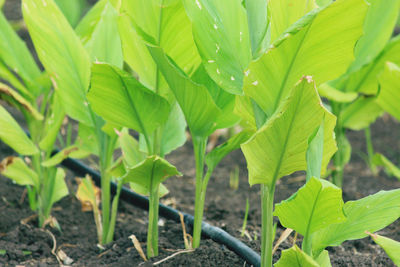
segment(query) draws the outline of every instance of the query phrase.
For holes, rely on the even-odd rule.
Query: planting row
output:
[[[260,184],[262,216],[261,251],[261,266],[272,266],[272,250],[275,237],[273,217],[278,217],[280,224],[304,236],[301,248],[296,246],[284,251],[275,266],[331,266],[327,247],[340,245],[343,241],[363,238],[369,235],[384,249],[396,264],[400,264],[400,243],[374,233],[400,218],[400,188],[381,192],[356,201],[343,202],[341,190],[344,166],[350,161],[351,148],[346,136],[346,129],[365,130],[368,149],[367,163],[375,174],[382,165],[388,173],[400,178],[400,170],[383,155],[374,153],[368,126],[386,111],[400,121],[400,38],[391,36],[399,18],[400,0],[318,0],[242,0],[100,0],[80,19],[79,1],[22,0],[22,11],[24,20],[43,70],[5,17],[0,12],[0,79],[0,97],[23,113],[29,133],[29,137],[4,107],[0,106],[0,139],[19,153],[22,157],[7,157],[0,165],[1,174],[26,187],[31,209],[38,214],[39,227],[57,226],[57,221],[51,214],[53,204],[68,194],[64,170],[57,165],[67,157],[82,159],[94,155],[101,175],[101,189],[94,186],[90,176],[82,179],[76,194],[78,198],[92,208],[100,245],[110,243],[113,239],[120,193],[124,185],[141,194],[149,196],[149,218],[147,240],[147,257],[158,255],[158,200],[169,192],[162,182],[181,173],[163,157],[185,143],[187,129],[191,137],[196,165],[195,208],[192,248],[199,248],[204,205],[208,183],[221,160],[232,151],[240,148],[246,158],[250,185]],[[290,199],[274,205],[275,184],[282,177],[301,170],[306,170],[306,183]],[[223,128],[241,129],[221,145],[206,153],[208,139],[215,130]],[[116,195],[111,198],[110,181],[118,184]],[[71,119],[80,125],[75,139]],[[58,154],[51,154],[56,147],[62,149]]]

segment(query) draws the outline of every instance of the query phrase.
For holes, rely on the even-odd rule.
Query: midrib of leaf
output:
[[[316,198],[316,200],[314,201],[310,216],[308,220],[307,227],[305,235],[306,236],[308,237],[309,236],[309,232],[312,219],[315,209],[316,205],[317,202],[320,194],[322,190],[322,185],[318,192]]]
[[[290,125],[286,136],[282,152],[279,157],[278,165],[277,166],[274,172],[272,183],[272,187],[273,186],[278,178],[279,177],[277,177],[282,164],[283,158],[286,153],[286,149],[288,144],[289,137],[293,127],[294,122],[294,118],[297,116],[295,115],[293,116],[292,116]],[[295,110],[297,110],[301,99],[300,97],[297,101]]]
[[[294,63],[296,60],[302,45],[303,45],[304,41],[306,38],[311,27],[313,22],[308,26],[308,27],[303,37],[296,50],[288,69],[287,70],[283,81],[278,92],[278,96],[275,100],[274,106],[273,110],[275,111],[277,109],[281,99],[284,87],[285,87],[288,79],[288,77],[293,67]]]
[[[112,68],[110,68],[117,76],[122,84],[123,85],[124,91],[131,106],[134,112],[134,114],[138,121],[141,129],[146,140],[148,147],[150,144],[150,143],[148,139],[148,135],[140,116],[132,100],[132,98],[127,86],[125,82],[121,76]]]

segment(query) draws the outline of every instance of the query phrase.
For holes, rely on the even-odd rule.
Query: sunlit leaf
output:
[[[376,101],[381,108],[386,111],[400,121],[400,69],[398,66],[391,63],[387,63],[383,72],[379,78],[380,87],[380,91]]]
[[[380,116],[383,114],[382,108],[378,105],[375,97],[359,97],[356,101],[346,107],[342,112],[340,116],[340,120],[343,127],[354,130],[359,130],[363,129],[367,127],[372,123]]]
[[[73,28],[74,27],[75,27],[79,21],[86,5],[86,1],[80,0],[55,0],[56,3],[62,11],[65,16]]]
[[[61,168],[57,168],[55,177],[53,178],[55,179],[53,184],[54,186],[52,189],[51,193],[50,202],[49,206],[51,207],[54,203],[60,200],[64,197],[68,195],[69,191],[67,186],[65,182],[65,171]]]
[[[389,257],[393,260],[394,264],[398,266],[400,265],[400,242],[394,240],[380,235],[369,233],[371,234],[369,234],[376,243],[383,248]]]
[[[379,153],[376,153],[373,158],[373,163],[378,166],[382,166],[387,174],[390,176],[393,176],[400,180],[400,168],[399,168],[394,164],[386,157],[383,155]]]
[[[60,163],[65,159],[69,157],[70,158],[82,158],[86,157],[90,155],[90,153],[91,152],[82,150],[76,145],[72,145],[70,146],[65,148],[47,160],[43,162],[42,161],[42,166],[47,167],[55,166],[56,165]]]
[[[318,263],[313,260],[313,258],[308,255],[295,245],[292,248],[288,249],[282,251],[282,253],[281,257],[276,264],[273,265],[276,267],[289,267],[287,266],[294,267],[321,267]]]
[[[262,55],[267,49],[269,45],[270,39],[270,32],[268,12],[267,5],[268,1],[264,0],[244,0],[245,4],[247,13],[247,18],[248,22],[252,53],[253,59],[255,59]]]
[[[11,179],[20,185],[32,185],[39,189],[39,178],[36,172],[29,168],[26,164],[21,158],[15,157],[6,157],[0,164],[0,173],[6,177]]]

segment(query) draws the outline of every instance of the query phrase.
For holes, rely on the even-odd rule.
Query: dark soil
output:
[[[37,228],[35,219],[23,222],[33,214],[24,195],[24,188],[15,185],[8,179],[0,177],[0,266],[55,266],[59,265],[54,253],[62,251],[73,260],[72,266],[151,266],[156,262],[184,249],[182,226],[160,217],[160,255],[149,262],[144,262],[128,237],[134,234],[140,242],[144,251],[146,247],[147,213],[124,202],[120,203],[115,236],[115,241],[103,248],[98,248],[93,215],[89,212],[82,212],[80,204],[74,195],[76,187],[73,173],[69,172],[67,182],[71,190],[71,194],[56,204],[52,213],[61,226],[62,232],[50,228],[43,230]],[[209,183],[205,209],[205,220],[225,230],[232,235],[240,239],[258,252],[260,248],[260,197],[258,185],[250,188],[247,181],[246,163],[240,151],[236,151],[223,160]],[[356,199],[384,190],[400,188],[400,181],[387,177],[383,170],[375,178],[360,155],[366,151],[363,132],[348,132],[353,149],[353,155],[350,163],[345,170],[343,193],[345,201]],[[190,142],[167,157],[185,175],[180,178],[171,178],[165,183],[171,193],[160,201],[181,210],[193,214],[195,169],[191,143]],[[329,249],[333,266],[395,266],[384,252],[368,238],[346,242],[340,246]],[[160,266],[246,266],[245,262],[227,248],[209,240],[203,240],[201,247],[194,252],[180,254],[160,264]],[[372,126],[373,139],[376,151],[384,154],[395,163],[400,163],[400,124],[385,115]],[[305,180],[304,173],[300,172],[279,180],[276,192],[276,202],[286,199],[303,185]],[[21,18],[18,10],[19,0],[7,0],[5,6],[7,17],[14,20]],[[397,221],[379,233],[400,241],[400,222]],[[237,190],[232,190],[229,185],[229,175],[236,165],[240,168],[239,186]],[[245,213],[246,199],[249,199],[250,207],[246,235],[240,238],[240,231]],[[4,144],[0,142],[0,159],[15,153]],[[289,248],[293,242],[293,234],[281,246],[274,257],[276,261],[279,257],[282,249]],[[20,33],[31,47],[26,33],[23,29]],[[277,234],[278,238],[284,229],[278,224]]]

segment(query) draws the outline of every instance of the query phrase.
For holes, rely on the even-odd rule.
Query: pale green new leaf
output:
[[[358,96],[359,95],[355,92],[344,92],[335,88],[329,83],[323,83],[318,87],[318,91],[321,97],[324,97],[330,100],[332,100],[336,102],[344,103],[353,102]]]
[[[140,163],[132,167],[127,169],[127,173],[123,178],[123,182],[126,183],[130,182],[138,184],[147,190],[148,194],[151,191],[152,187],[158,185],[168,178],[176,175],[181,176],[181,173],[172,165],[164,159],[157,156],[150,156]]]
[[[65,182],[65,171],[61,168],[57,168],[57,170],[54,179],[55,179],[54,184],[53,190],[49,193],[51,193],[50,198],[50,207],[56,202],[68,195],[69,191],[67,186]]]
[[[198,136],[207,136],[213,132],[218,126],[216,122],[221,114],[222,113],[215,103],[207,89],[204,85],[201,85],[194,82],[179,69],[171,61],[164,53],[162,49],[158,47],[149,46],[148,47],[152,56],[157,63],[159,67],[175,96],[185,116],[189,128],[193,135]]]
[[[349,201],[345,203],[343,210],[347,219],[341,223],[331,225],[315,233],[312,240],[313,255],[318,255],[322,250],[328,246],[337,246],[347,240],[353,240],[363,238],[368,235],[364,231],[374,232],[380,230],[393,222],[399,218],[400,210],[400,189],[388,191],[381,191],[377,193],[355,201]]]
[[[14,119],[7,111],[3,106],[0,106],[0,139],[12,148],[18,153],[22,155],[31,155],[35,154],[39,152],[37,148]]]
[[[208,168],[209,169],[213,170],[223,158],[231,152],[237,149],[239,149],[241,144],[245,142],[254,134],[254,130],[244,130],[239,133],[233,136],[228,140],[224,143],[215,148],[209,153],[207,154],[205,158],[205,162]]]
[[[171,57],[182,70],[189,75],[197,68],[201,61],[194,42],[192,32],[192,25],[185,12],[182,1],[178,0],[122,0],[122,11],[128,13],[122,15],[119,21],[119,28],[121,35],[124,54],[124,59],[129,65],[138,75],[141,82],[149,88],[153,90],[159,90],[164,97],[167,93],[167,85],[158,70],[157,66],[149,53],[146,46],[136,32],[132,24],[131,19],[145,32],[155,40],[155,44],[159,45],[169,57]]]
[[[72,145],[63,149],[47,160],[42,162],[42,166],[47,167],[51,167],[56,165],[60,163],[65,159],[69,157],[70,158],[78,158],[76,159],[84,158],[90,155],[90,153],[91,152],[80,149],[77,145]]]
[[[384,249],[387,254],[397,266],[400,266],[400,242],[394,240],[386,237],[375,234],[369,234],[372,238],[378,245]]]
[[[314,259],[319,265],[321,267],[332,267],[329,255],[329,253],[327,250],[323,250],[318,257]]]
[[[379,86],[378,78],[381,73],[384,69],[385,64],[389,61],[399,65],[400,63],[400,36],[397,36],[390,41],[381,52],[373,61],[366,65],[358,71],[353,73],[345,80],[344,85],[342,85],[343,91],[352,92],[361,92],[366,94],[373,95],[377,94]]]
[[[311,257],[295,245],[291,248],[283,251],[281,257],[278,262],[273,266],[277,267],[320,267],[320,265]]]
[[[279,217],[279,221],[284,227],[293,229],[304,236],[309,236],[315,232],[332,224],[343,222],[345,219],[342,209],[344,204],[342,198],[342,191],[334,185],[327,181],[313,177],[296,192],[294,196],[276,205],[275,208],[274,215]]]
[[[295,0],[297,1],[289,0],[270,0],[268,4],[268,8],[271,15],[270,21],[271,27],[271,41],[273,42],[281,35],[294,23],[306,14],[312,10],[317,7],[314,0]]]
[[[204,66],[210,76],[220,87],[229,92],[235,94],[242,94],[244,70],[247,68],[252,56],[248,24],[247,19],[246,12],[240,0],[221,0],[217,1],[205,0],[184,0],[185,9],[193,24],[193,35]]]
[[[92,61],[101,62],[105,62],[116,66],[122,69],[123,65],[123,56],[122,52],[121,39],[118,30],[118,13],[109,1],[105,6],[102,12],[98,22],[89,40],[86,42],[85,47],[89,53],[91,57]]]
[[[293,88],[289,97],[282,103],[281,107],[253,137],[247,143],[240,145],[245,156],[247,162],[249,173],[249,181],[250,185],[257,184],[265,184],[270,187],[275,185],[275,183],[279,178],[297,171],[306,169],[306,153],[308,145],[308,140],[315,130],[322,122],[326,109],[322,106],[313,81],[307,79],[303,79]]]
[[[105,64],[94,64],[92,70],[91,87],[87,96],[92,106],[93,110],[107,121],[117,125],[133,129],[147,136],[167,120],[170,109],[168,102],[162,97],[156,94],[142,85],[131,75],[111,65]]]
[[[392,36],[393,31],[400,9],[400,1],[398,0],[387,1],[377,0],[367,0],[370,4],[364,24],[364,34],[357,43],[355,50],[355,61],[349,66],[348,73],[359,69],[364,65],[370,62],[380,53]]]
[[[41,73],[33,58],[25,44],[20,38],[7,21],[5,17],[1,11],[0,13],[0,60],[18,75],[24,82],[26,86],[30,86],[31,93],[35,96],[37,96],[42,92],[42,88],[36,84],[35,85],[36,80],[40,77]]]
[[[139,150],[139,145],[136,139],[129,135],[128,131],[123,130],[119,135],[119,140],[123,157],[124,162],[128,167],[132,167],[138,164],[144,160],[146,156],[143,152]]]
[[[373,158],[373,163],[377,165],[377,166],[381,166],[384,167],[385,172],[390,176],[393,176],[400,180],[400,169],[387,158],[383,155],[379,153],[376,153]]]
[[[241,117],[241,119],[240,123],[242,127],[252,129],[256,132],[257,128],[254,112],[254,111],[251,98],[250,98],[246,96],[236,96],[235,103],[234,112],[236,115]]]
[[[349,105],[344,109],[340,115],[340,120],[343,127],[354,130],[359,130],[363,129],[367,127],[371,124],[379,117],[383,114],[382,108],[378,105],[376,97],[367,97],[361,96],[356,101]]]
[[[6,157],[0,164],[0,173],[6,177],[11,179],[20,185],[31,185],[39,189],[39,178],[36,172],[29,168],[26,164],[21,158],[15,157]]]
[[[81,40],[84,45],[87,41],[91,39],[91,36],[97,25],[101,17],[101,15],[103,11],[106,4],[109,3],[109,0],[100,0],[91,8],[81,20],[77,26],[76,25],[75,31],[78,36]]]
[[[39,57],[49,75],[53,81],[56,92],[62,101],[63,108],[70,117],[88,125],[92,125],[93,123],[90,110],[85,95],[89,85],[90,73],[90,60],[85,50],[80,41],[66,19],[53,0],[23,0],[22,6],[25,23],[26,23]]]
[[[269,18],[267,4],[268,6],[268,0],[244,0],[246,8],[250,39],[253,59],[260,57],[267,49],[269,45],[270,39],[270,35]]]
[[[353,59],[354,45],[361,35],[363,22],[368,6],[364,0],[338,0],[325,8],[312,11],[291,26],[283,36],[275,42],[273,47],[268,50],[259,60],[251,63],[245,77],[244,90],[247,95],[253,98],[269,117],[276,111],[282,100],[286,98],[294,84],[304,75],[311,75],[315,81],[317,86],[322,83],[338,76],[344,72]]]
[[[382,74],[379,78],[380,88],[379,94],[376,101],[381,108],[400,121],[400,69],[398,66],[391,63],[387,63],[384,70]]]

